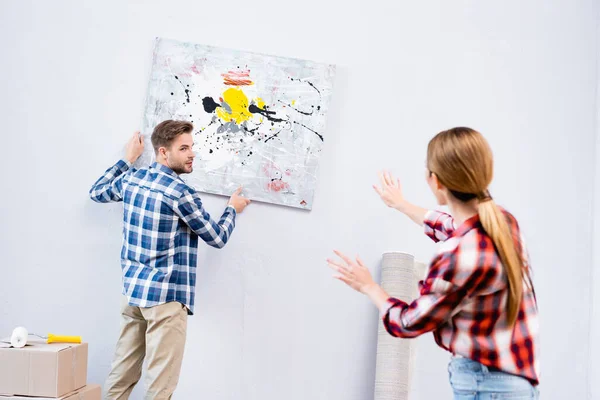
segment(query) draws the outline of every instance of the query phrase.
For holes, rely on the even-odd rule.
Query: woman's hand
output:
[[[379,175],[381,186],[381,188],[376,185],[372,186],[381,198],[384,203],[389,207],[394,208],[400,210],[404,204],[405,200],[403,195],[399,179],[395,179],[389,172],[385,171],[381,172],[380,170]]]
[[[339,273],[333,277],[339,279],[355,290],[364,294],[371,288],[376,285],[368,268],[367,268],[358,256],[355,261],[338,251],[334,251],[335,254],[343,260],[341,261],[328,259],[327,262],[330,268]]]
[[[395,209],[405,214],[418,225],[422,226],[427,212],[427,209],[412,204],[405,200],[401,187],[399,179],[395,179],[389,172],[379,172],[379,175],[381,183],[381,188],[375,185],[373,187],[379,195],[384,203],[390,207]]]
[[[338,279],[357,291],[368,296],[370,299],[380,311],[384,310],[390,296],[373,280],[370,272],[359,257],[354,261],[338,251],[333,252],[344,261],[343,262],[327,259],[328,266],[339,273],[333,277]]]

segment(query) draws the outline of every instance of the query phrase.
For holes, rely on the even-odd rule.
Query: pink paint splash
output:
[[[274,180],[267,185],[267,189],[271,191],[278,192],[279,192],[285,189],[289,189],[289,184],[281,180]]]
[[[250,74],[250,70],[246,70],[244,71],[228,71],[227,73],[221,74],[224,79],[224,84],[231,86],[248,86],[253,84],[252,80],[249,78]]]
[[[269,177],[274,177],[272,176],[276,173],[281,171],[280,170],[278,166],[271,162],[265,162],[262,167],[263,171],[264,174]]]
[[[190,69],[192,72],[199,75],[200,73],[200,71],[198,70],[196,65],[193,65]]]
[[[263,173],[272,180],[266,184],[266,190],[274,192],[280,192],[284,190],[288,190],[290,187],[288,183],[282,180],[284,174],[278,166],[271,162],[263,163],[262,169]],[[290,176],[291,174],[290,170],[286,170],[285,175]]]

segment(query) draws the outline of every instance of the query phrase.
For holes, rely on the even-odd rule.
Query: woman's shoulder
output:
[[[497,205],[498,209],[502,212],[506,219],[511,229],[519,231],[520,230],[518,221],[514,214],[509,211],[505,208],[503,206]]]

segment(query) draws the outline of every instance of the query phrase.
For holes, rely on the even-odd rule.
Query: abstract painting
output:
[[[189,185],[202,192],[230,196],[238,186],[243,186],[245,196],[253,200],[310,210],[313,203],[319,160],[327,135],[325,130],[336,66],[291,58],[280,57],[157,38],[155,44],[151,74],[147,91],[142,132],[147,142],[145,153],[140,162],[147,165],[155,158],[149,140],[153,128],[160,122],[167,119],[185,120],[193,123],[194,150],[196,155],[193,173],[181,176]]]

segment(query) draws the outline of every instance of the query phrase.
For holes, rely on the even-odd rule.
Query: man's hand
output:
[[[136,131],[132,137],[129,141],[126,147],[126,159],[132,164],[140,157],[143,152],[144,148],[144,144],[143,139],[139,131]]]
[[[241,195],[242,191],[242,187],[241,187],[236,190],[236,191],[231,197],[228,203],[228,205],[230,205],[234,207],[237,213],[241,213],[245,209],[248,204],[250,204],[250,200],[245,198]]]

